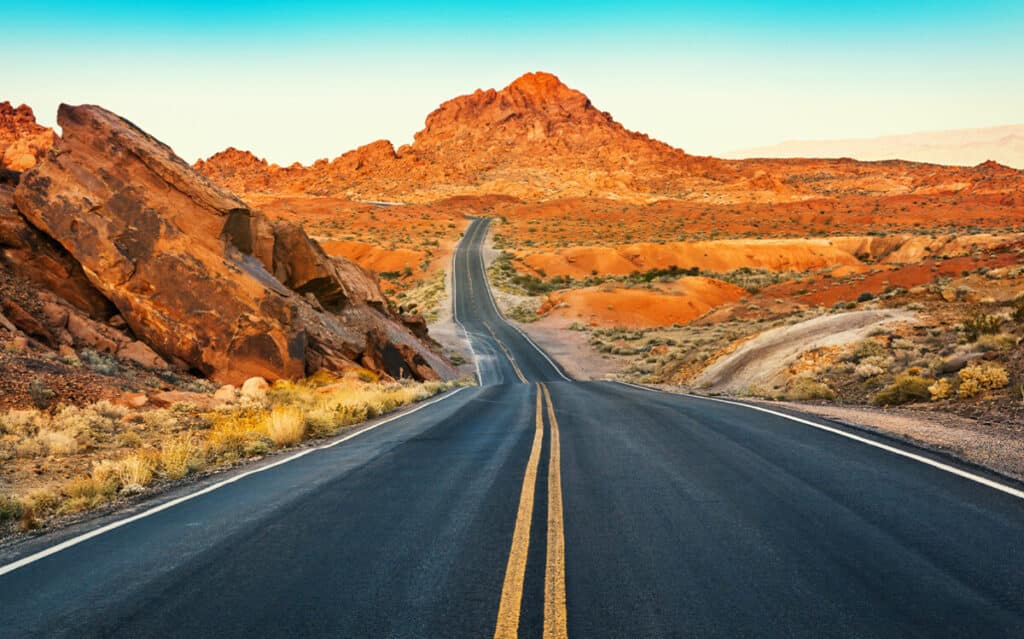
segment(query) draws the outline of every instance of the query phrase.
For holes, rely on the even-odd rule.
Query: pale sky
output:
[[[389,3],[386,9],[340,3],[226,3],[212,9],[199,2],[141,6],[124,2],[19,3],[5,10],[5,67],[0,78],[0,100],[31,104],[42,124],[53,125],[58,103],[97,103],[124,116],[172,146],[188,162],[234,145],[281,164],[333,156],[382,137],[398,145],[410,142],[429,112],[446,99],[480,88],[501,88],[526,71],[551,71],[625,125],[693,153],[712,154],[795,139],[834,139],[1019,123],[1023,121],[1024,3],[919,1],[773,2],[636,2],[628,4],[568,1],[553,9],[543,3]]]

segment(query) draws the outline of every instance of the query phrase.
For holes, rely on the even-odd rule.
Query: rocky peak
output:
[[[230,169],[267,168],[268,164],[265,159],[259,158],[249,151],[245,150],[241,150],[234,147],[229,147],[211,156],[206,160],[198,160],[196,163],[196,169],[207,165],[215,166],[221,170],[226,170]]]
[[[545,72],[531,72],[520,76],[504,89],[500,93],[512,99],[519,98],[522,102],[531,104],[536,107],[543,108],[556,105],[565,110],[580,110],[591,108],[590,100],[582,93],[567,86],[555,75]]]
[[[36,123],[33,110],[28,105],[22,104],[17,107],[13,107],[9,101],[0,102],[0,118],[10,118],[20,120],[24,122]]]
[[[432,146],[454,136],[482,137],[492,135],[495,129],[503,131],[510,137],[517,137],[521,132],[532,139],[553,133],[557,129],[566,126],[578,127],[592,125],[622,129],[609,115],[594,108],[586,95],[567,86],[551,73],[536,72],[523,75],[501,90],[478,90],[473,93],[455,98],[444,103],[427,117],[425,129],[416,135],[415,147]]]
[[[56,136],[52,129],[40,125],[36,122],[33,110],[28,106],[23,104],[14,108],[9,101],[0,102],[0,168],[22,171],[33,167],[46,152],[56,142]]]

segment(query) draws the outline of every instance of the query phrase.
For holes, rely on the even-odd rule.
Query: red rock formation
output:
[[[52,129],[37,124],[32,109],[25,104],[13,109],[10,102],[0,102],[0,168],[22,171],[33,167],[37,162],[54,143],[56,136]]]
[[[297,377],[323,367],[340,370],[384,349],[402,353],[402,363],[370,357],[382,374],[410,374],[424,379],[453,371],[389,314],[375,282],[357,267],[335,266],[299,227],[274,223],[213,185],[174,155],[171,149],[128,122],[96,106],[62,106],[57,116],[64,132],[59,151],[23,176],[14,196],[18,209],[34,226],[59,242],[82,266],[92,284],[115,305],[134,334],[165,358],[227,383],[237,383],[249,377]]]

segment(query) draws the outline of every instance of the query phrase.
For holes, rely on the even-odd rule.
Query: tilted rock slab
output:
[[[167,360],[226,383],[239,383],[250,377],[296,378],[322,367],[338,369],[357,363],[381,361],[380,350],[402,352],[401,363],[390,358],[382,374],[426,378],[452,375],[450,367],[390,316],[375,281],[361,270],[340,268],[298,227],[278,225],[211,184],[164,145],[129,122],[98,106],[60,106],[57,119],[63,130],[62,140],[38,166],[23,175],[14,197],[19,211],[35,226],[57,241],[79,262],[91,283],[116,306],[134,334]]]

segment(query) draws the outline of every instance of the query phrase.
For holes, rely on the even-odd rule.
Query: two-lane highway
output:
[[[453,297],[454,315],[469,337],[477,360],[481,384],[531,383],[563,380],[569,382],[569,376],[518,329],[506,321],[498,310],[487,280],[483,255],[484,246],[491,220],[485,218],[474,220],[456,250],[453,265]]]
[[[482,385],[450,394],[340,443],[217,485],[203,485],[164,497],[155,512],[140,508],[131,522],[116,516],[52,538],[39,538],[0,558],[0,636],[255,637],[972,637],[1024,636],[1024,494],[1018,486],[935,456],[831,425],[717,400],[665,394],[621,384],[570,381],[526,336],[502,319],[488,290],[481,254],[488,221],[476,220],[454,256],[455,311],[477,355]]]

